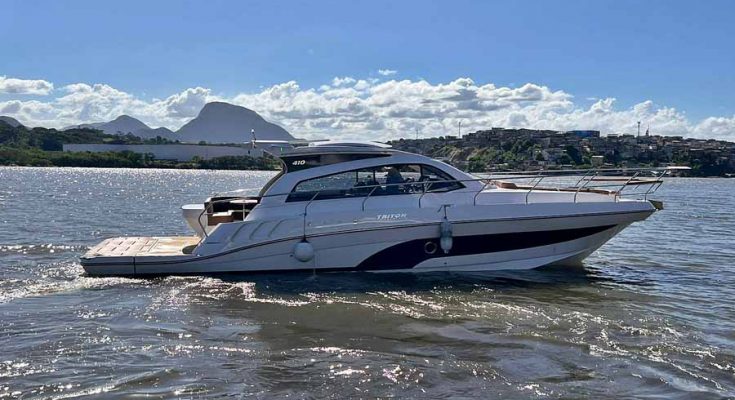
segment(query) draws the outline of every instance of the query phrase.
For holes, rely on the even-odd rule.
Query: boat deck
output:
[[[190,249],[199,243],[200,238],[196,236],[182,236],[178,237],[120,237],[107,239],[90,249],[83,258],[116,257],[168,256],[175,256],[186,255],[185,249]]]

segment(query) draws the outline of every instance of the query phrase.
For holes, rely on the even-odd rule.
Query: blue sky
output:
[[[386,79],[376,72],[380,69],[397,70],[389,79],[446,83],[465,76],[477,83],[514,88],[529,82],[571,95],[576,107],[587,107],[598,99],[616,98],[615,108],[624,109],[650,99],[657,107],[671,107],[694,123],[707,117],[735,117],[735,1],[435,1],[255,1],[3,1],[0,15],[0,77],[41,80],[52,82],[56,90],[72,83],[103,83],[142,99],[164,98],[187,88],[202,87],[225,99],[243,93],[254,93],[283,82],[296,81],[301,88],[316,88],[340,76]],[[38,96],[0,92],[0,101],[34,99]]]

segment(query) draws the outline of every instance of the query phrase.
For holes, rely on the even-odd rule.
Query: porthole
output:
[[[431,255],[435,254],[438,249],[438,247],[436,243],[432,241],[429,241],[425,243],[424,248],[425,253]]]

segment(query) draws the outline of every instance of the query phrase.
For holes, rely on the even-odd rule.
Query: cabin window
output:
[[[419,181],[424,183],[426,188],[424,189],[428,192],[448,192],[466,187],[461,182],[457,182],[450,176],[444,172],[436,168],[426,165],[422,165],[421,176]]]
[[[453,182],[453,178],[447,174],[431,166],[418,164],[392,164],[349,171],[306,180],[298,183],[287,198],[288,202],[359,197],[410,194],[417,194],[427,192],[446,192],[462,188],[463,184],[459,182]]]

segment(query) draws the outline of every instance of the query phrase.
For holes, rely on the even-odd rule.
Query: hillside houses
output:
[[[722,175],[735,173],[735,143],[711,139],[707,140],[669,136],[639,136],[624,134],[601,136],[599,131],[573,131],[563,132],[548,130],[494,128],[470,133],[460,139],[454,136],[423,139],[402,139],[391,143],[397,148],[447,159],[459,167],[474,171],[482,171],[512,169],[518,170],[551,169],[585,166],[647,166],[688,165],[698,169],[701,175]]]

